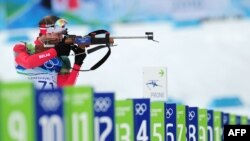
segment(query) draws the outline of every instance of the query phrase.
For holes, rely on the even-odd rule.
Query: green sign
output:
[[[186,106],[184,105],[176,105],[176,110],[177,124],[176,122],[177,128],[177,140],[180,141],[186,141],[187,128],[186,127]]]
[[[7,82],[9,83],[1,83],[0,88],[0,141],[34,141],[35,139],[35,125],[34,120],[35,122],[34,105],[34,100],[33,93],[34,95],[33,86],[31,83],[23,83],[19,82],[13,83]]]
[[[234,114],[230,114],[229,117],[229,125],[236,125],[236,115]]]
[[[214,111],[213,114],[214,117],[212,118],[214,119],[213,124],[213,128],[214,128],[213,132],[214,138],[213,136],[214,141],[221,141],[222,139],[222,127],[221,129],[222,125],[222,113],[219,111]]]
[[[64,98],[65,96],[64,108],[66,132],[66,140],[69,141],[94,141],[94,130],[93,101],[93,91],[92,87],[86,86],[75,86],[73,87],[65,87],[64,90]]]
[[[207,110],[205,109],[199,109],[198,112],[198,128],[199,132],[198,137],[199,135],[198,140],[199,141],[207,141],[208,139],[208,134],[207,130],[208,131],[207,127],[208,123]]]
[[[158,101],[160,102],[151,102],[150,111],[150,117],[151,121],[150,125],[151,131],[150,129],[151,135],[151,140],[154,141],[164,141],[165,139],[165,104],[166,103]]]
[[[242,125],[247,125],[248,123],[248,117],[246,116],[241,116],[241,122],[240,120],[241,124]]]
[[[116,129],[116,140],[119,141],[133,141],[134,139],[134,130],[133,107],[133,101],[131,100],[119,100],[115,101],[115,111]]]

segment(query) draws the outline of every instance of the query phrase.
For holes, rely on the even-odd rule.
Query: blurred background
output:
[[[105,64],[96,70],[89,72],[81,72],[76,85],[90,85],[94,87],[96,91],[111,91],[116,93],[116,99],[133,98],[138,98],[143,97],[143,90],[142,73],[144,67],[167,67],[167,78],[168,100],[178,103],[208,108],[220,109],[231,113],[248,115],[250,118],[250,23],[249,17],[250,13],[250,0],[134,0],[128,0],[124,1],[120,0],[0,0],[0,80],[4,82],[7,81],[25,81],[25,79],[18,75],[15,70],[14,55],[12,49],[15,44],[23,41],[32,43],[40,31],[37,27],[39,19],[47,15],[56,15],[68,20],[68,28],[70,34],[85,35],[90,32],[97,29],[105,29],[111,32],[111,36],[144,36],[145,32],[149,31],[154,32],[155,40],[159,40],[159,43],[141,39],[135,40],[115,40],[116,46],[112,48],[112,54]],[[102,51],[89,55],[86,60],[83,67],[87,68],[102,57],[106,51]]]

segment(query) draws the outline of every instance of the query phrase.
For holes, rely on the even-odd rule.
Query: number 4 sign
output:
[[[134,140],[137,141],[149,141],[150,139],[150,99],[133,99],[133,104],[134,110],[133,108],[134,114],[134,119],[135,133]]]

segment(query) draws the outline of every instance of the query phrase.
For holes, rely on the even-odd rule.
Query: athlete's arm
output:
[[[79,71],[83,63],[83,61],[85,58],[86,57],[85,50],[82,49],[77,47],[78,46],[74,46],[73,48],[72,46],[72,50],[73,50],[75,54],[79,54],[75,56],[73,69],[71,70],[70,74],[66,75],[58,75],[58,86],[60,87],[68,85],[71,86],[75,84],[77,77],[79,73]]]
[[[32,55],[28,54],[28,53],[24,44],[16,44],[13,49],[13,50],[15,54],[15,62],[19,65],[20,65],[25,68],[34,68],[40,66],[46,62],[57,56],[57,53],[55,49],[53,48],[50,49],[42,52],[40,53],[34,54]]]
[[[59,74],[57,78],[58,87],[68,86],[72,86],[76,84],[75,83],[77,79],[79,72],[78,70],[80,70],[81,66],[76,64],[74,64],[72,71],[68,74]]]

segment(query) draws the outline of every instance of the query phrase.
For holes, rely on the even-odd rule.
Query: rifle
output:
[[[107,47],[108,49],[108,50],[104,57],[88,70],[79,70],[81,71],[85,71],[94,70],[98,68],[100,66],[107,60],[111,53],[111,51],[110,47],[113,46],[114,46],[114,40],[119,39],[146,39],[154,41],[159,43],[158,41],[154,40],[153,33],[154,32],[145,32],[145,35],[147,36],[133,36],[115,37],[111,37],[109,32],[105,30],[97,30],[89,33],[88,35],[84,36],[73,35],[69,35],[66,30],[64,33],[65,37],[66,37],[64,41],[65,44],[69,44],[72,45],[77,44],[78,47],[84,49],[89,47],[93,45],[98,45],[90,49],[86,50],[86,53],[89,54],[94,52],[100,49]],[[103,37],[97,37],[97,35],[101,35],[102,34],[106,35]],[[76,53],[75,55],[77,55]]]
[[[95,31],[94,31],[85,36],[81,36],[75,35],[63,34],[67,37],[66,38],[64,42],[67,44],[76,44],[81,48],[89,47],[91,45],[97,45],[104,44],[108,46],[113,46],[114,40],[117,39],[146,39],[151,40],[157,42],[159,41],[154,40],[153,33],[154,32],[145,32],[145,35],[147,36],[133,36],[115,37],[110,37],[110,33],[108,31],[104,30],[97,30]],[[96,35],[100,35],[101,34],[105,34],[105,37],[96,37]]]

